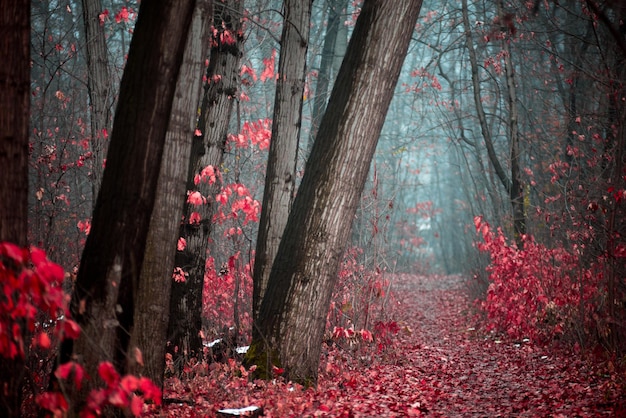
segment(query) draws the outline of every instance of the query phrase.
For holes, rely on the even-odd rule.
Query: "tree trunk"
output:
[[[515,81],[515,69],[512,62],[511,53],[511,49],[509,46],[510,39],[508,37],[502,41],[502,47],[504,52],[505,74],[507,87],[508,117],[508,129],[510,144],[511,187],[509,193],[509,198],[512,207],[514,236],[517,245],[520,250],[523,246],[522,236],[526,234],[526,226],[524,204],[524,188],[521,175],[520,164],[519,115],[517,99],[517,89]],[[502,0],[497,0],[497,9],[502,33],[510,33],[509,28],[504,24],[505,20],[505,16],[503,8]]]
[[[133,322],[135,297],[141,275],[147,236],[154,204],[166,134],[175,89],[195,0],[161,0],[146,2],[141,4],[120,89],[119,103],[116,112],[102,185],[95,207],[91,230],[86,242],[71,303],[72,314],[82,328],[81,336],[73,343],[73,353],[83,364],[87,373],[92,379],[83,391],[72,395],[72,409],[76,412],[83,408],[86,393],[99,383],[97,367],[102,360],[112,361],[120,373],[126,372],[129,335]],[[65,360],[70,355],[72,343],[63,346]]]
[[[378,139],[421,6],[421,0],[394,2],[382,0],[366,0],[359,16],[317,137],[305,170],[305,174],[294,202],[274,264],[253,332],[253,341],[247,355],[247,363],[257,364],[259,373],[271,378],[271,365],[281,365],[287,379],[306,384],[314,384],[317,380],[320,353],[330,299],[337,276],[337,270],[347,239]]]
[[[282,32],[277,85],[275,98],[272,131],[267,167],[263,200],[255,255],[253,287],[253,318],[256,318],[261,301],[264,295],[274,258],[277,252],[286,222],[292,205],[295,189],[297,156],[300,134],[307,50],[309,41],[309,32],[312,1],[286,0],[284,4],[284,20]]]
[[[328,0],[326,6],[328,9],[328,17],[320,65],[318,73],[311,119],[311,125],[307,150],[310,151],[319,128],[319,124],[326,107],[327,97],[328,92],[332,85],[332,65],[334,61],[337,38],[341,22],[342,11],[345,7],[346,0]]]
[[[28,131],[30,95],[30,0],[18,0],[3,3],[0,9],[0,53],[4,61],[0,68],[0,87],[2,92],[0,99],[0,177],[3,181],[0,185],[0,241],[9,241],[23,247],[27,245],[28,179],[28,148],[29,140]],[[21,388],[24,376],[24,359],[20,358],[9,359],[0,355],[0,417],[20,417],[21,398]]]
[[[180,197],[185,194],[189,159],[196,121],[201,88],[202,74],[209,45],[211,22],[211,0],[197,0],[176,88],[157,187],[154,209],[152,213],[143,264],[137,290],[135,313],[130,343],[129,373],[145,375],[162,389],[165,363],[165,353],[172,277],[179,227],[183,207]],[[133,354],[136,348],[142,352],[143,364],[139,364]]]
[[[28,179],[28,165],[30,81],[30,2],[22,0],[4,4],[0,11],[0,28],[3,34],[0,41],[0,49],[4,62],[0,69],[0,80],[2,91],[0,98],[0,175],[2,179],[0,190],[0,241],[9,241],[21,246],[27,246]]]
[[[108,53],[104,29],[104,25],[100,23],[99,15],[104,11],[100,0],[82,0],[84,26],[85,28],[87,68],[88,72],[87,81],[90,104],[91,148],[93,153],[91,174],[93,195],[95,201],[102,179],[104,158],[106,151],[106,141],[111,121],[111,115],[113,104],[113,95],[111,87],[111,79],[109,70]]]
[[[499,160],[493,144],[492,134],[487,121],[487,117],[483,107],[478,69],[478,63],[472,37],[467,5],[467,0],[462,0],[462,6],[463,22],[471,70],[474,100],[481,130],[488,156],[497,176],[507,193],[513,220],[514,239],[520,249],[523,245],[522,237],[526,232],[526,226],[524,204],[524,188],[521,180],[520,159],[519,128],[518,122],[519,116],[517,105],[515,78],[515,72],[510,55],[509,40],[504,40],[503,45],[505,65],[505,74],[507,87],[508,119],[508,130],[510,145],[510,177],[506,172]],[[497,0],[497,5],[500,22],[504,22],[505,18],[501,1]],[[510,29],[504,25],[500,30],[505,32]]]
[[[193,177],[209,164],[218,170],[222,162],[225,144],[234,101],[237,96],[239,84],[239,70],[243,37],[241,33],[241,19],[243,15],[243,0],[228,0],[224,3],[216,1],[213,6],[213,26],[219,30],[227,29],[232,32],[236,40],[234,44],[221,44],[219,33],[214,39],[215,42],[211,49],[207,77],[198,126],[203,136],[194,136],[187,177],[187,190],[192,191],[198,190],[203,184],[195,185]],[[172,282],[172,290],[168,331],[168,351],[175,356],[175,364],[179,366],[191,357],[202,355],[202,341],[200,335],[202,324],[202,296],[208,247],[215,202],[212,198],[219,192],[220,184],[219,180],[202,191],[203,196],[209,197],[208,203],[199,207],[184,202],[183,220],[180,226],[179,236],[186,240],[186,249],[176,252],[175,265],[188,274],[186,282]],[[189,224],[190,214],[195,211],[201,215],[201,221],[197,224]],[[186,201],[186,193],[178,196]],[[215,75],[221,76],[220,80],[213,80]]]

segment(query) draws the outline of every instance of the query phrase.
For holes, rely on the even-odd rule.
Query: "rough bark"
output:
[[[90,105],[91,149],[93,153],[91,172],[93,197],[95,201],[102,180],[103,168],[103,162],[106,151],[106,134],[110,129],[113,100],[107,46],[104,29],[104,25],[100,24],[99,15],[103,8],[100,0],[82,0],[87,66],[87,82]]]
[[[0,241],[9,241],[21,246],[26,246],[27,242],[28,169],[28,132],[30,85],[30,0],[25,0],[4,2],[0,10],[0,53],[3,58],[3,63],[0,67],[0,86],[2,93],[0,97],[0,179]],[[20,358],[8,359],[0,355],[0,417],[20,417],[21,395],[21,388],[24,376],[24,360]]]
[[[0,11],[0,29],[2,33],[0,40],[0,50],[4,61],[0,68],[0,84],[2,91],[0,98],[0,176],[2,180],[0,191],[0,241],[9,241],[25,247],[27,241],[28,165],[28,133],[30,86],[30,1],[21,0],[4,4]]]
[[[166,134],[175,89],[195,0],[157,0],[141,4],[120,89],[119,103],[116,112],[103,180],[94,211],[91,231],[86,242],[71,303],[72,314],[82,328],[81,336],[72,345],[65,343],[62,356],[66,360],[71,352],[82,363],[89,376],[96,377],[99,362],[105,360],[112,361],[120,372],[126,372],[129,335],[133,322],[135,297],[143,263],[145,248],[156,192]],[[75,413],[82,408],[87,390],[98,384],[99,379],[92,378],[81,392],[72,394],[72,408]]]
[[[211,49],[206,79],[210,81],[205,87],[198,126],[203,136],[194,136],[187,177],[187,190],[196,190],[204,185],[194,185],[194,178],[204,167],[211,165],[217,169],[221,166],[232,109],[238,93],[241,50],[243,39],[241,32],[241,18],[243,14],[243,0],[229,0],[225,2],[215,2],[213,6],[214,11],[213,24],[214,28],[223,28],[222,24],[236,36],[236,43],[231,45],[221,43],[218,34]],[[183,221],[180,226],[179,235],[187,241],[185,250],[176,252],[175,264],[188,274],[186,282],[173,282],[170,304],[170,314],[168,328],[168,351],[175,356],[175,364],[180,366],[191,357],[202,355],[202,341],[200,335],[202,324],[202,296],[208,247],[215,202],[213,198],[219,191],[220,185],[219,181],[199,191],[208,198],[208,204],[198,207],[188,204],[185,192],[177,197],[184,202]],[[190,224],[188,220],[193,211],[199,212],[202,220],[199,224]],[[214,82],[214,75],[218,75],[222,78]]]
[[[311,10],[312,1],[286,0],[284,4],[284,20],[282,32],[277,85],[276,89],[272,127],[272,134],[268,158],[262,207],[255,255],[253,287],[253,317],[257,316],[258,310],[266,288],[273,261],[278,249],[292,204],[295,190],[297,157],[300,134],[307,51],[308,47]]]
[[[155,203],[147,239],[143,264],[137,290],[135,313],[130,343],[131,353],[129,360],[129,373],[146,376],[162,389],[165,363],[165,354],[172,276],[179,226],[183,207],[180,197],[185,194],[189,159],[197,118],[197,110],[200,98],[202,75],[209,44],[211,24],[211,0],[196,0],[196,4],[179,75],[168,128],[156,193]],[[133,354],[136,348],[142,352],[143,364],[139,364]]]
[[[382,0],[366,0],[359,16],[308,162],[273,265],[265,297],[262,302],[253,333],[253,339],[246,362],[257,364],[259,372],[268,371],[270,364],[279,364],[284,368],[286,378],[306,384],[314,384],[317,379],[320,353],[330,299],[337,276],[337,270],[347,239],[378,139],[421,6],[421,0],[394,2]]]

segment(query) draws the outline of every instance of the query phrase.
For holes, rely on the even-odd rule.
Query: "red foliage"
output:
[[[397,275],[392,279],[396,295],[393,312],[397,320],[387,328],[397,332],[390,347],[379,355],[333,345],[323,347],[323,358],[317,387],[307,389],[278,377],[272,381],[251,381],[248,370],[232,359],[228,363],[197,364],[193,378],[183,380],[172,378],[166,381],[165,396],[173,400],[152,416],[181,418],[186,417],[215,416],[221,408],[240,408],[252,405],[263,407],[264,417],[297,417],[301,416],[346,417],[384,416],[389,417],[427,416],[438,417],[463,416],[591,416],[623,414],[626,397],[623,378],[616,369],[578,354],[553,348],[549,351],[530,342],[517,344],[494,340],[473,327],[473,317],[466,314],[471,307],[463,280],[457,277]]]
[[[514,244],[509,244],[501,231],[493,232],[488,224],[479,217],[475,217],[475,227],[484,240],[478,244],[479,250],[490,253],[491,263],[488,268],[490,283],[486,299],[480,303],[487,314],[487,329],[505,333],[511,338],[519,340],[526,338],[540,342],[547,342],[569,330],[592,329],[590,321],[596,315],[596,303],[601,297],[602,288],[598,285],[602,278],[602,270],[596,271],[593,267],[583,268],[577,255],[572,251],[568,251],[564,248],[548,248],[535,242],[530,236],[523,236],[524,249],[520,249]]]
[[[67,303],[69,299],[61,287],[66,274],[60,266],[48,260],[44,251],[36,248],[21,248],[7,242],[0,242],[0,281],[2,288],[0,295],[0,355],[6,358],[25,357],[27,352],[32,354],[35,347],[45,350],[53,349],[51,335],[57,341],[61,338],[77,339],[80,333],[79,325],[70,319]],[[145,401],[151,401],[158,405],[161,400],[160,390],[148,379],[128,375],[121,378],[111,363],[104,362],[99,365],[99,375],[106,384],[106,388],[90,391],[87,405],[81,416],[89,417],[98,416],[104,407],[109,405],[128,410],[136,417],[142,414]],[[36,402],[40,407],[56,416],[64,416],[70,405],[62,392],[44,392],[36,396]],[[68,362],[57,367],[54,374],[57,379],[68,382],[79,390],[86,376],[83,367],[75,362]],[[34,335],[29,346],[25,343],[30,335]],[[34,383],[42,380],[33,378]]]
[[[0,295],[0,356],[12,358],[25,356],[25,343],[30,335],[34,335],[33,344],[45,349],[49,348],[51,344],[50,336],[46,333],[50,332],[56,337],[63,335],[69,338],[77,338],[77,326],[69,317],[65,295],[61,286],[64,279],[64,271],[60,266],[48,260],[44,251],[34,248],[24,249],[3,241],[0,245],[0,281],[2,288]],[[55,325],[50,329],[44,329],[43,324],[50,322]]]

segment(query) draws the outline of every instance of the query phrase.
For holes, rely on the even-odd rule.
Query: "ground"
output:
[[[273,382],[250,382],[245,371],[236,361],[188,369],[188,376],[181,379],[168,379],[165,395],[170,401],[154,417],[215,416],[220,408],[240,408],[253,405],[263,408],[264,416],[278,417],[321,416],[329,417],[418,416],[445,417],[567,417],[626,416],[625,375],[607,361],[591,360],[592,356],[562,348],[535,346],[529,342],[500,340],[496,335],[481,331],[463,278],[456,276],[425,276],[399,275],[393,281],[393,294],[386,309],[394,313],[397,330],[381,349],[377,343],[355,345],[351,349],[345,340],[325,346],[319,382],[316,389],[306,389],[278,379]]]

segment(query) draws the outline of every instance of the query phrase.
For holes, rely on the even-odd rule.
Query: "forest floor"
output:
[[[615,370],[610,362],[597,360],[554,347],[541,347],[525,342],[500,341],[494,335],[482,333],[477,326],[466,284],[458,276],[421,276],[399,275],[394,283],[393,312],[399,330],[381,353],[374,344],[340,348],[337,344],[325,348],[317,389],[306,389],[278,379],[273,382],[252,382],[238,362],[214,363],[203,369],[189,370],[188,378],[167,380],[165,397],[178,400],[166,404],[155,417],[214,416],[223,408],[240,408],[253,405],[262,407],[265,417],[314,416],[341,417],[395,417],[418,416],[447,417],[567,417],[626,416],[626,374]]]

